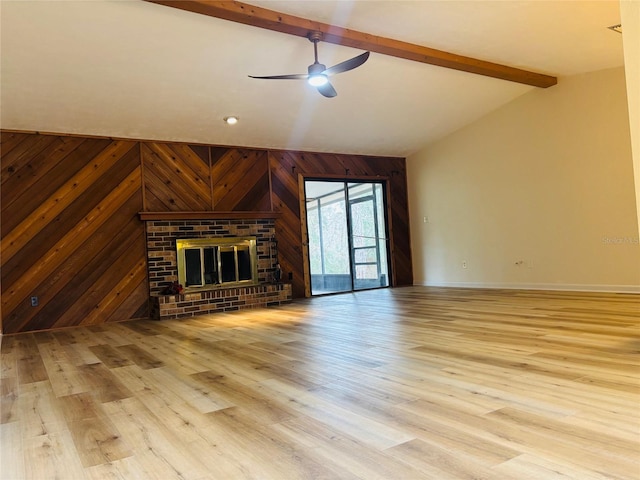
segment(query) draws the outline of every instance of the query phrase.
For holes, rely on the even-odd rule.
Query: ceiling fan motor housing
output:
[[[326,70],[326,66],[322,64],[318,63],[314,63],[314,64],[309,65],[308,70],[309,75],[317,75],[321,74]]]

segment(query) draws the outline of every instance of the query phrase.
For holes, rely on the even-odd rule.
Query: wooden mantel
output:
[[[281,212],[263,211],[174,211],[168,212],[139,212],[138,215],[142,221],[171,220],[205,220],[209,219],[213,220],[220,219],[273,219],[281,217]]]

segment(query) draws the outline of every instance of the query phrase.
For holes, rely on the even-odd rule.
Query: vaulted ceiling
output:
[[[328,100],[301,80],[272,81],[251,79],[247,76],[304,73],[313,59],[313,45],[304,38],[144,1],[57,1],[41,2],[2,0],[1,7],[1,128],[227,145],[405,156],[537,87],[398,58],[374,51],[364,66],[331,78],[339,96]],[[605,28],[620,22],[618,0],[596,1],[348,1],[249,1],[256,6],[314,21],[551,76],[562,77],[623,65],[622,36]],[[359,49],[328,43],[319,43],[320,62],[331,66],[363,52]],[[236,114],[241,120],[236,126],[225,125],[222,118]]]

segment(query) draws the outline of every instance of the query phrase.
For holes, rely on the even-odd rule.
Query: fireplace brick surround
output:
[[[149,280],[151,317],[157,319],[179,318],[211,313],[253,308],[282,305],[292,300],[291,284],[272,283],[272,276],[277,260],[275,237],[275,220],[268,218],[244,219],[194,219],[168,220],[146,219],[147,256]],[[184,294],[166,295],[162,293],[169,284],[178,280],[178,271],[176,253],[176,240],[187,238],[237,237],[256,236],[258,271],[258,285],[214,289]]]

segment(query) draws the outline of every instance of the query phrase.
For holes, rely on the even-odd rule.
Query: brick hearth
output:
[[[218,312],[252,308],[257,308],[282,305],[291,301],[291,284],[265,284],[238,288],[229,288],[198,292],[181,295],[163,295],[151,297],[151,312],[152,318],[161,319],[178,318]]]

